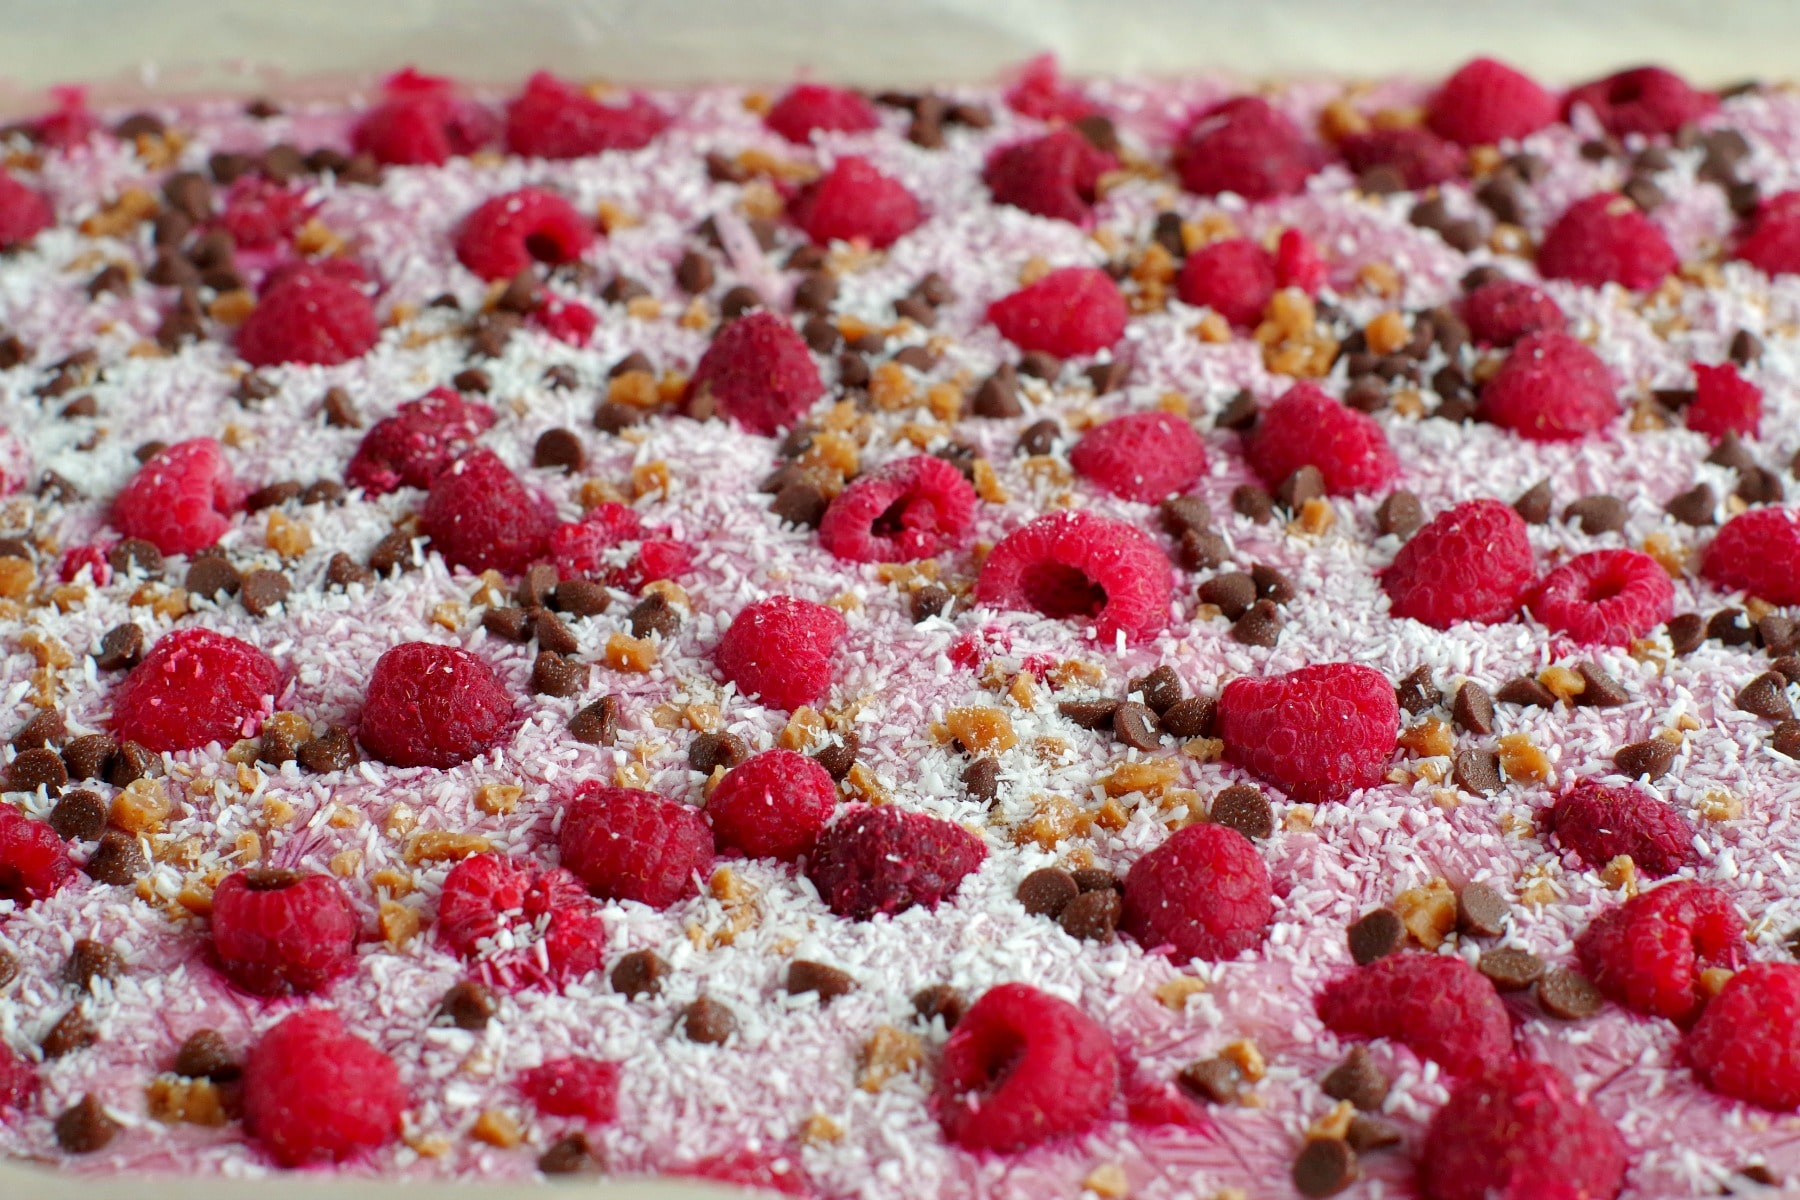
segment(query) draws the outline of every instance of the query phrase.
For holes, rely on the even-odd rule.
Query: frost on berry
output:
[[[485,984],[509,990],[534,987],[556,990],[601,968],[605,941],[604,923],[581,881],[567,870],[543,866],[525,859],[484,852],[465,859],[450,870],[439,898],[437,933],[454,952],[473,963]]]
[[[982,842],[959,826],[940,819],[887,806],[859,806],[847,811],[823,833],[805,871],[829,909],[840,916],[857,920],[897,914],[918,905],[931,908],[955,893],[964,878],[977,869],[987,853]]]

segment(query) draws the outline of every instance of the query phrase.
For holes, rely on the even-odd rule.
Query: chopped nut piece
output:
[[[1172,978],[1159,985],[1155,990],[1156,998],[1165,1006],[1178,1012],[1185,1009],[1187,1002],[1192,996],[1206,992],[1209,986],[1205,981],[1191,976],[1180,975]]]
[[[865,1092],[878,1092],[892,1079],[917,1067],[924,1058],[923,1044],[918,1035],[891,1025],[880,1025],[865,1045],[860,1058],[858,1087]]]
[[[418,910],[392,900],[384,900],[379,907],[378,923],[382,937],[390,947],[399,948],[416,936],[421,926],[421,918]]]
[[[153,777],[143,777],[134,781],[115,797],[110,808],[109,820],[112,825],[129,833],[147,833],[161,829],[173,807],[160,782]]]
[[[1500,761],[1507,777],[1514,780],[1542,781],[1548,779],[1552,769],[1548,758],[1543,751],[1534,745],[1526,733],[1514,733],[1501,736],[1498,740]]]
[[[474,798],[476,806],[482,812],[491,815],[503,815],[514,811],[523,793],[523,788],[517,785],[490,783],[478,787]]]
[[[1429,719],[1403,730],[1399,736],[1399,744],[1417,757],[1449,756],[1454,750],[1454,738],[1447,724],[1435,718]]]
[[[1093,1169],[1083,1181],[1083,1188],[1104,1200],[1123,1200],[1130,1195],[1129,1180],[1123,1165],[1115,1163],[1105,1163]]]
[[[607,666],[614,670],[631,673],[647,673],[658,662],[657,648],[653,640],[634,638],[621,632],[615,632],[609,636],[604,651],[604,660]]]
[[[470,1130],[470,1136],[489,1145],[504,1149],[515,1147],[523,1140],[523,1132],[516,1118],[500,1110],[488,1108],[480,1114]]]
[[[405,854],[406,861],[411,864],[439,861],[457,861],[492,849],[492,844],[486,837],[457,831],[427,830],[417,833],[409,839]]]

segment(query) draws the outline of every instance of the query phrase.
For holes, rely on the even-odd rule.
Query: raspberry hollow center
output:
[[[1107,592],[1085,573],[1076,568],[1056,563],[1037,563],[1026,568],[1021,577],[1020,585],[1025,599],[1035,610],[1052,619],[1097,616],[1107,604]]]

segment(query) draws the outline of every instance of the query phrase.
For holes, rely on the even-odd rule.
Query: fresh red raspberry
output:
[[[1297,288],[1311,295],[1317,293],[1327,283],[1327,269],[1325,261],[1318,248],[1305,233],[1296,228],[1287,228],[1279,235],[1274,257],[1277,281],[1282,288]]]
[[[529,158],[572,159],[614,150],[634,150],[645,146],[669,125],[669,117],[645,98],[634,94],[624,104],[608,105],[592,98],[583,90],[542,71],[530,77],[523,93],[507,105],[505,136],[508,152]]]
[[[1381,575],[1381,582],[1390,599],[1392,615],[1414,619],[1441,630],[1462,621],[1489,624],[1512,620],[1535,577],[1535,567],[1524,521],[1510,505],[1494,499],[1480,499],[1462,503],[1440,514],[1403,545],[1390,566]]]
[[[803,339],[788,322],[769,312],[755,312],[722,326],[698,362],[683,398],[690,414],[702,418],[716,414],[735,421],[752,433],[768,436],[785,429],[801,417],[826,390],[817,366]]]
[[[529,490],[495,453],[482,447],[466,452],[433,480],[421,513],[420,527],[447,563],[477,572],[492,569],[516,575],[544,553],[556,520],[549,502]]]
[[[399,767],[425,766],[443,768],[456,766],[499,745],[511,725],[513,701],[485,662],[461,648],[413,641],[393,647],[381,655],[371,673],[360,721],[359,742],[378,760]]]
[[[626,542],[637,541],[645,537],[645,529],[637,512],[622,503],[606,501],[586,512],[578,522],[562,522],[550,536],[549,553],[562,579],[599,578],[607,572],[605,553]]]
[[[1205,196],[1231,192],[1253,202],[1298,192],[1325,159],[1319,148],[1309,141],[1293,120],[1257,96],[1244,96],[1224,101],[1203,112],[1185,132],[1175,152],[1175,164],[1185,189]]]
[[[1621,854],[1630,856],[1638,872],[1652,878],[1663,878],[1699,861],[1693,845],[1694,830],[1671,806],[1633,785],[1613,786],[1581,778],[1564,790],[1541,818],[1546,829],[1565,848],[1573,851],[1586,869],[1600,870]]]
[[[1715,967],[1732,969],[1741,965],[1747,953],[1743,923],[1727,895],[1714,887],[1679,879],[1642,893],[1598,915],[1576,939],[1576,949],[1584,970],[1603,993],[1630,1010],[1687,1024],[1707,1001],[1701,982],[1702,972]]]
[[[578,788],[565,810],[559,838],[562,863],[596,895],[606,899],[636,901],[662,910],[696,892],[696,878],[709,878],[715,857],[714,835],[699,809],[648,792],[588,782]]]
[[[1610,424],[1619,415],[1620,407],[1607,366],[1589,347],[1559,330],[1530,334],[1519,340],[1480,393],[1480,412],[1484,419],[1534,441],[1575,441]]]
[[[836,557],[859,562],[900,562],[933,556],[958,542],[972,522],[977,495],[955,465],[935,456],[919,455],[893,461],[856,479],[831,502],[819,526],[820,543]]]
[[[464,959],[476,961],[480,976],[488,985],[513,990],[529,987],[559,990],[564,984],[580,980],[601,967],[605,942],[604,922],[579,879],[566,869],[545,867],[521,858],[484,852],[462,860],[447,874],[439,900],[437,931],[449,947]]]
[[[1055,57],[1049,53],[1033,57],[1024,65],[1017,80],[1005,92],[1004,99],[1009,108],[1020,115],[1044,121],[1074,121],[1094,113],[1094,105],[1078,90],[1063,83]]]
[[[996,202],[1016,207],[1033,214],[1083,224],[1092,217],[1100,177],[1120,166],[1117,157],[1094,146],[1088,139],[1065,126],[1037,138],[999,148],[988,157],[983,177]]]
[[[1679,76],[1661,67],[1641,67],[1622,71],[1571,89],[1564,98],[1563,112],[1566,119],[1579,105],[1588,108],[1607,132],[1620,137],[1630,134],[1671,134],[1717,109],[1718,96],[1695,89]]]
[[[979,838],[952,822],[890,806],[854,806],[823,832],[807,864],[806,874],[833,913],[852,920],[868,920],[879,914],[895,915],[920,904],[930,908],[954,894],[965,878],[978,869],[987,852]]]
[[[54,214],[50,203],[43,195],[19,182],[4,171],[0,169],[0,251],[10,250],[31,240],[40,232],[54,224]]]
[[[1111,645],[1122,632],[1129,641],[1148,638],[1168,626],[1172,579],[1168,558],[1148,535],[1133,526],[1078,509],[1045,515],[1010,533],[997,544],[982,565],[976,588],[977,602],[994,607],[1035,612],[1054,620],[1078,618],[1090,621],[1094,636],[1101,645]]]
[[[719,846],[751,856],[791,861],[810,852],[837,805],[837,787],[828,772],[810,756],[780,748],[759,753],[729,771],[707,799],[706,811]]]
[[[1702,562],[1702,576],[1721,590],[1742,591],[1776,605],[1800,605],[1800,511],[1768,507],[1749,510],[1727,521],[1708,547]]]
[[[1207,462],[1205,446],[1188,422],[1165,411],[1127,413],[1088,430],[1070,451],[1070,462],[1076,473],[1106,491],[1127,500],[1153,504],[1170,495],[1188,491],[1205,473]]]
[[[78,85],[65,85],[48,89],[56,106],[30,124],[33,139],[42,145],[59,150],[73,150],[88,143],[100,127],[86,100],[86,88]]]
[[[1120,1068],[1108,1032],[1075,1005],[1021,983],[1007,983],[988,990],[964,1013],[944,1047],[931,1105],[947,1139],[965,1150],[1009,1153],[1085,1131],[1105,1115],[1118,1091]]]
[[[1098,268],[1068,267],[1054,270],[1037,281],[989,305],[987,318],[1004,337],[1024,351],[1043,351],[1062,358],[1091,354],[1114,345],[1124,334],[1128,314],[1126,304],[1113,280]]]
[[[1673,585],[1666,571],[1651,556],[1636,550],[1614,549],[1587,552],[1573,557],[1547,574],[1528,603],[1531,614],[1549,629],[1582,643],[1625,645],[1667,621],[1673,610]]]
[[[1728,432],[1751,438],[1759,436],[1762,411],[1762,389],[1743,377],[1731,363],[1712,365],[1694,363],[1692,367],[1696,378],[1695,399],[1683,410],[1687,427],[1717,440]]]
[[[12,806],[0,806],[0,898],[21,907],[54,895],[74,872],[64,842],[48,824],[30,819]]]
[[[669,538],[646,538],[640,543],[637,553],[623,567],[608,575],[610,585],[634,593],[641,592],[647,584],[654,581],[679,579],[692,568],[693,552],[685,543]]]
[[[280,1166],[293,1167],[339,1162],[392,1142],[400,1133],[401,1118],[410,1101],[396,1065],[383,1051],[345,1030],[336,1011],[311,1007],[291,1014],[263,1035],[246,1055],[243,1077],[243,1111],[247,1131]]]
[[[1241,677],[1230,681],[1220,694],[1215,721],[1216,735],[1225,742],[1225,759],[1282,788],[1299,801],[1341,800],[1354,790],[1378,785],[1395,748],[1400,722],[1393,684],[1371,667],[1342,662],[1311,664],[1282,675],[1265,678]]]
[[[345,482],[373,497],[389,493],[402,486],[428,488],[439,473],[472,445],[479,434],[492,426],[497,416],[487,405],[467,401],[451,389],[439,387],[416,400],[402,403],[393,415],[374,424],[365,435],[345,470]]]
[[[777,100],[764,117],[766,126],[788,141],[801,144],[809,143],[813,131],[859,133],[878,129],[881,120],[873,106],[859,91],[803,82],[791,88]]]
[[[1422,127],[1373,128],[1365,132],[1348,135],[1339,141],[1338,148],[1350,169],[1358,174],[1379,167],[1390,168],[1397,172],[1407,190],[1420,190],[1462,176],[1466,163],[1466,154],[1460,145]]]
[[[729,1153],[710,1156],[694,1162],[666,1167],[662,1173],[669,1177],[699,1179],[736,1185],[782,1196],[797,1197],[803,1200],[820,1200],[809,1177],[794,1154],[761,1150],[743,1149]]]
[[[426,75],[407,68],[384,80],[384,100],[361,117],[351,132],[352,147],[387,165],[440,165],[453,156],[468,155],[492,140],[498,129],[494,117],[478,105],[456,99],[450,80]]]
[[[269,250],[288,243],[317,208],[300,188],[275,183],[258,175],[247,175],[233,183],[227,192],[216,220],[218,227],[229,235],[235,248],[242,250]]]
[[[569,1056],[549,1060],[520,1074],[515,1083],[540,1115],[578,1119],[593,1124],[608,1124],[617,1117],[617,1096],[621,1071],[619,1064],[583,1056]]]
[[[792,710],[820,699],[831,686],[834,653],[848,630],[843,617],[836,610],[792,596],[777,595],[749,604],[739,611],[721,638],[715,652],[715,662],[726,681],[736,685],[740,692],[774,707]]]
[[[257,868],[232,872],[215,889],[211,919],[213,947],[222,971],[239,987],[253,994],[271,996],[314,992],[353,968],[360,923],[342,886],[332,876],[280,869]]]
[[[1521,139],[1556,121],[1559,110],[1557,98],[1537,82],[1509,65],[1490,58],[1475,58],[1450,75],[1429,100],[1426,117],[1428,127],[1438,135],[1465,146],[1490,144],[1509,139]]]
[[[594,240],[593,225],[559,194],[538,188],[524,188],[485,200],[465,218],[456,235],[455,249],[459,261],[476,275],[489,280],[510,279],[539,262],[556,267],[577,260]]]
[[[288,364],[336,365],[362,356],[378,342],[381,330],[371,300],[358,286],[327,273],[311,271],[297,274],[265,292],[236,333],[236,347],[240,356],[253,367]]]
[[[258,296],[265,295],[286,283],[300,277],[308,277],[333,279],[367,289],[373,285],[369,274],[356,259],[338,257],[322,259],[295,259],[277,263],[266,272],[258,286]]]
[[[1233,238],[1213,242],[1197,250],[1186,259],[1177,282],[1178,295],[1187,304],[1209,307],[1235,326],[1252,327],[1259,321],[1279,285],[1274,257],[1252,238]]]
[[[1491,982],[1458,956],[1406,951],[1380,958],[1329,984],[1319,995],[1316,1008],[1326,1027],[1341,1035],[1391,1039],[1456,1076],[1476,1075],[1503,1065],[1514,1053],[1508,1012]]]
[[[1459,1082],[1442,1108],[1433,1117],[1422,1140],[1418,1178],[1425,1200],[1613,1200],[1620,1192],[1628,1163],[1625,1146],[1616,1128],[1580,1098],[1572,1084],[1552,1065],[1517,1057],[1485,1074]]]
[[[111,522],[122,535],[148,540],[166,555],[190,555],[215,544],[230,526],[231,515],[241,506],[247,491],[236,480],[218,442],[210,438],[196,438],[171,445],[144,464],[113,500]]]
[[[1567,280],[1596,288],[1612,281],[1637,292],[1654,288],[1680,264],[1661,228],[1629,199],[1615,193],[1600,193],[1576,202],[1548,229],[1538,249],[1537,265],[1544,278]]]
[[[1327,492],[1335,496],[1377,491],[1398,475],[1398,462],[1380,426],[1370,416],[1346,407],[1310,382],[1297,382],[1263,411],[1244,442],[1247,462],[1272,489],[1302,467],[1310,465],[1320,470]]]
[[[1247,837],[1222,825],[1196,824],[1184,827],[1134,863],[1125,880],[1121,926],[1147,950],[1168,947],[1170,960],[1179,965],[1196,958],[1212,961],[1233,958],[1262,944],[1272,917],[1271,885],[1267,868]]]
[[[1787,191],[1764,200],[1749,221],[1734,251],[1734,256],[1771,275],[1800,272],[1800,191]],[[4,244],[4,237],[0,235],[0,244]]]
[[[598,327],[600,319],[593,309],[576,300],[551,293],[527,316],[529,323],[559,341],[578,347],[588,345]]]
[[[1685,1054],[1702,1083],[1712,1091],[1780,1112],[1789,1112],[1800,1104],[1800,1008],[1800,965],[1789,963],[1754,963],[1737,972],[1706,1008],[1685,1041]]]
[[[260,649],[238,639],[202,628],[181,628],[164,635],[113,690],[111,729],[116,738],[133,741],[153,751],[191,750],[215,741],[227,745],[252,734],[285,684],[281,670]]]
[[[1127,1118],[1131,1124],[1150,1129],[1174,1126],[1209,1135],[1216,1133],[1216,1126],[1202,1104],[1181,1087],[1164,1079],[1155,1078],[1140,1072],[1127,1083],[1125,1099]]]
[[[25,1111],[37,1093],[38,1079],[31,1063],[11,1049],[4,1041],[0,1041],[0,1124],[5,1124],[5,1118]]]
[[[1564,331],[1567,319],[1554,299],[1537,287],[1521,281],[1506,279],[1496,279],[1472,289],[1462,300],[1462,315],[1469,328],[1471,338],[1481,345],[1509,348],[1526,336],[1545,331]]]

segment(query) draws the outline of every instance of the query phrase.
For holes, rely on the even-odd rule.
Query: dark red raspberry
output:
[[[362,356],[379,340],[380,330],[372,302],[358,286],[330,274],[313,271],[298,273],[263,294],[236,334],[237,353],[252,366],[272,366],[290,363],[333,366]]]
[[[448,564],[478,572],[492,569],[516,575],[544,554],[556,520],[549,501],[529,490],[497,455],[483,447],[466,452],[433,480],[420,515],[420,528]]]
[[[581,302],[549,292],[527,318],[529,323],[555,339],[574,346],[586,346],[598,328],[599,319],[594,310]]]
[[[1573,851],[1586,869],[1600,870],[1621,854],[1631,857],[1639,873],[1659,879],[1698,862],[1692,827],[1669,805],[1633,785],[1612,786],[1589,779],[1578,779],[1562,792],[1540,818],[1562,847]]]
[[[1100,149],[1073,129],[1059,128],[1037,138],[1001,147],[988,157],[983,177],[996,202],[1010,205],[1034,214],[1081,224],[1091,219],[1101,176],[1120,167],[1117,157]]]
[[[918,455],[891,462],[856,479],[831,502],[819,526],[820,544],[837,557],[858,562],[900,562],[933,556],[959,542],[973,519],[977,495],[956,466],[937,456]]]
[[[752,434],[771,435],[795,423],[826,390],[816,364],[803,339],[785,320],[769,312],[756,312],[723,326],[699,361],[686,388],[684,400],[690,414],[703,418],[716,415],[736,421]]]
[[[456,99],[450,79],[425,75],[408,68],[390,76],[383,84],[384,100],[359,118],[351,133],[352,147],[387,165],[440,165],[453,156],[468,155],[490,142],[498,131],[498,121],[480,105]]]
[[[1392,615],[1415,619],[1440,630],[1462,621],[1488,624],[1512,620],[1535,577],[1535,567],[1524,521],[1511,505],[1490,498],[1461,503],[1437,516],[1403,545],[1390,566],[1381,575],[1381,582],[1390,599]]]
[[[1346,136],[1337,145],[1351,170],[1359,174],[1377,168],[1388,168],[1397,173],[1407,190],[1420,190],[1462,176],[1466,163],[1466,154],[1461,146],[1423,127],[1408,126],[1385,128],[1379,127]]]
[[[578,1119],[593,1124],[608,1124],[617,1117],[617,1096],[621,1071],[619,1064],[583,1056],[569,1056],[549,1060],[520,1074],[515,1083],[540,1115]]]
[[[231,185],[215,223],[230,239],[237,250],[271,250],[287,243],[317,209],[301,189],[275,183],[258,175],[247,175]]]
[[[1241,677],[1230,681],[1220,695],[1215,720],[1215,735],[1224,741],[1226,759],[1283,788],[1298,801],[1341,800],[1355,789],[1377,786],[1395,749],[1400,724],[1393,683],[1369,667],[1348,663],[1320,663],[1268,678]]]
[[[459,261],[478,276],[490,280],[510,279],[540,262],[556,267],[577,260],[594,240],[593,224],[560,195],[538,188],[525,188],[485,200],[465,218],[457,233],[455,247]]]
[[[1503,1066],[1514,1053],[1508,1012],[1490,981],[1459,957],[1407,951],[1380,958],[1329,984],[1318,997],[1317,1010],[1326,1027],[1339,1034],[1396,1040],[1456,1077],[1476,1075]]]
[[[624,543],[641,540],[646,534],[637,512],[622,503],[608,501],[602,503],[585,513],[580,521],[560,523],[550,537],[549,553],[562,579],[598,578],[606,573],[606,552]]]
[[[1764,200],[1747,224],[1734,251],[1734,256],[1771,275],[1800,272],[1800,191],[1787,191]]]
[[[1429,100],[1426,123],[1438,135],[1465,146],[1492,144],[1508,139],[1521,139],[1556,121],[1559,109],[1556,96],[1513,67],[1490,58],[1475,58],[1450,75]]]
[[[875,248],[887,248],[926,219],[918,200],[902,183],[881,172],[861,156],[840,157],[829,172],[800,191],[788,209],[797,226],[818,246],[837,241],[862,243]]]
[[[944,1048],[931,1105],[947,1139],[965,1150],[1007,1153],[1084,1132],[1106,1114],[1118,1090],[1120,1069],[1108,1032],[1076,1006],[1022,983],[1007,983],[988,990],[963,1014]]]
[[[280,1166],[293,1167],[340,1162],[397,1139],[409,1099],[394,1061],[370,1043],[346,1031],[335,1010],[312,1008],[293,1013],[263,1035],[250,1049],[243,1068],[243,1111],[247,1131]]]
[[[113,690],[111,730],[118,739],[133,741],[153,751],[189,750],[214,742],[229,745],[252,734],[284,686],[283,673],[265,653],[246,642],[202,628],[181,628],[164,635]]]
[[[1128,316],[1125,301],[1110,276],[1098,268],[1068,267],[1054,270],[1037,281],[992,303],[986,315],[1001,335],[1024,351],[1041,351],[1063,358],[1087,355],[1111,347],[1123,336]]]
[[[1742,591],[1776,605],[1800,605],[1800,512],[1767,506],[1745,512],[1727,521],[1708,547],[1702,562],[1702,576],[1721,590]]]
[[[805,870],[827,907],[838,916],[863,921],[881,914],[894,915],[920,904],[930,908],[954,894],[965,878],[979,868],[987,849],[978,838],[953,822],[892,807],[855,806],[846,811],[820,838]]]
[[[1785,1113],[1800,1105],[1800,997],[1800,965],[1789,963],[1756,963],[1736,973],[1708,1005],[1684,1043],[1685,1055],[1702,1083],[1714,1092]]]
[[[1545,331],[1562,332],[1566,326],[1565,315],[1554,300],[1539,288],[1521,281],[1501,278],[1480,285],[1469,292],[1462,301],[1462,315],[1469,328],[1470,337],[1479,344],[1504,348],[1510,347],[1526,336]]]
[[[233,872],[215,889],[211,919],[213,946],[221,969],[237,986],[251,993],[268,996],[315,992],[351,969],[355,963],[359,921],[342,886],[332,876],[279,869],[257,868]]]
[[[32,137],[40,144],[58,150],[73,150],[88,143],[99,130],[98,121],[86,102],[86,88],[79,85],[66,85],[48,89],[55,107],[30,123]]]
[[[20,183],[5,171],[0,170],[0,251],[10,250],[31,240],[40,232],[54,224],[54,213],[48,200],[40,193]]]
[[[880,124],[879,116],[871,103],[858,91],[819,84],[801,83],[791,88],[777,100],[764,117],[766,126],[790,142],[808,144],[814,131],[859,133],[877,129]]]
[[[572,159],[614,150],[630,150],[644,147],[669,125],[669,117],[641,95],[631,95],[623,104],[609,105],[594,99],[582,89],[541,71],[530,78],[522,94],[508,104],[504,134],[508,151],[527,158]]]
[[[1327,283],[1327,268],[1323,257],[1314,243],[1300,229],[1290,228],[1283,231],[1277,240],[1275,259],[1277,282],[1284,288],[1297,288],[1311,295],[1316,293]]]
[[[1577,440],[1610,424],[1619,414],[1620,406],[1608,368],[1590,348],[1563,332],[1551,331],[1527,335],[1518,341],[1493,377],[1482,387],[1479,410],[1484,419],[1534,441]]]
[[[1546,575],[1528,604],[1532,615],[1551,630],[1583,643],[1625,645],[1665,622],[1672,613],[1674,593],[1668,573],[1649,555],[1634,550],[1616,549],[1589,552],[1575,556]]]
[[[706,812],[719,845],[753,857],[770,857],[789,862],[811,851],[837,805],[837,789],[829,773],[811,757],[780,748],[761,752],[729,771],[707,799]]]
[[[1696,379],[1695,398],[1683,411],[1687,427],[1717,440],[1728,432],[1751,438],[1759,436],[1762,411],[1762,389],[1744,378],[1732,364],[1707,365],[1695,362],[1692,366]]]
[[[1418,1180],[1426,1200],[1611,1200],[1621,1191],[1628,1162],[1624,1143],[1615,1127],[1580,1098],[1572,1084],[1554,1066],[1518,1057],[1485,1074],[1458,1082],[1445,1105],[1434,1115],[1422,1139]]]
[[[113,500],[111,523],[122,535],[150,541],[165,555],[188,555],[214,545],[230,526],[231,515],[241,507],[247,491],[235,478],[218,442],[210,438],[195,438],[172,445],[146,462]]]
[[[1263,411],[1245,441],[1245,455],[1251,466],[1269,487],[1277,487],[1298,469],[1310,465],[1320,470],[1328,494],[1345,495],[1380,490],[1398,475],[1398,463],[1382,429],[1370,416],[1347,407],[1312,384],[1304,381],[1295,384]]]
[[[1178,278],[1178,294],[1184,303],[1209,307],[1234,325],[1247,328],[1257,324],[1279,285],[1274,257],[1256,240],[1249,238],[1232,238],[1209,243],[1188,257]]]
[[[1319,147],[1309,141],[1293,120],[1257,96],[1244,96],[1225,101],[1206,110],[1186,131],[1175,151],[1175,165],[1185,189],[1205,196],[1231,192],[1253,202],[1295,193],[1303,187],[1308,177],[1322,165],[1325,157]]]
[[[1120,498],[1152,504],[1170,495],[1188,491],[1203,476],[1208,462],[1204,445],[1188,422],[1164,410],[1124,414],[1088,430],[1070,451],[1070,462],[1077,474]]]
[[[1643,892],[1598,915],[1578,937],[1575,945],[1584,970],[1603,993],[1631,1010],[1687,1024],[1707,1001],[1701,983],[1701,972],[1714,967],[1733,969],[1741,965],[1747,953],[1743,923],[1727,895],[1716,888],[1680,879]]]
[[[565,809],[559,839],[562,863],[596,895],[606,899],[637,901],[660,910],[696,893],[696,877],[703,881],[711,875],[715,854],[713,833],[699,809],[648,792],[587,782],[579,787]]]
[[[486,405],[467,401],[451,389],[438,387],[417,400],[401,404],[394,415],[377,422],[365,435],[345,470],[345,483],[372,496],[387,494],[402,486],[427,488],[440,472],[472,445],[479,434],[495,424],[495,412]]]
[[[975,592],[978,603],[1000,608],[1037,612],[1054,620],[1087,619],[1099,644],[1110,646],[1121,632],[1131,641],[1150,637],[1167,626],[1173,577],[1167,557],[1147,534],[1133,526],[1078,509],[1042,516],[1001,539],[982,565]]]
[[[1046,121],[1074,121],[1091,114],[1095,106],[1076,88],[1064,84],[1055,57],[1049,53],[1033,57],[1024,65],[1017,80],[1005,91],[1004,100],[1011,110],[1024,116]]]
[[[1542,276],[1597,287],[1610,282],[1638,291],[1652,289],[1679,266],[1679,260],[1659,226],[1628,198],[1614,193],[1600,193],[1576,202],[1548,229],[1538,249],[1537,265]]]
[[[484,852],[462,860],[446,876],[439,901],[437,928],[441,937],[456,954],[475,963],[484,983],[509,990],[534,986],[557,991],[566,983],[578,981],[602,967],[606,931],[600,914],[579,879],[566,869],[545,867],[521,858]]]
[[[504,738],[512,722],[513,700],[483,661],[461,648],[421,642],[397,644],[380,657],[371,674],[360,722],[359,741],[376,759],[397,766],[452,767],[496,747]]]
[[[1195,958],[1212,961],[1233,958],[1262,944],[1273,913],[1269,872],[1251,842],[1239,832],[1217,824],[1193,824],[1180,829],[1134,864],[1125,879],[1121,927],[1147,950],[1168,947],[1170,961],[1181,965]]]
[[[1620,137],[1630,134],[1670,134],[1716,110],[1719,101],[1716,95],[1694,89],[1679,76],[1658,66],[1628,69],[1574,88],[1565,95],[1563,111],[1566,118],[1578,107],[1587,107],[1607,132]]]
[[[820,699],[830,687],[836,648],[847,632],[846,622],[836,610],[791,596],[776,595],[746,606],[737,614],[721,638],[714,659],[726,681],[735,684],[740,692],[774,707],[792,710]]]
[[[48,824],[30,819],[8,804],[0,807],[0,899],[21,907],[54,895],[74,872],[64,842]]]
[[[0,1041],[0,1123],[5,1123],[5,1118],[24,1112],[32,1102],[38,1090],[38,1079],[30,1061],[18,1055],[4,1041]]]

